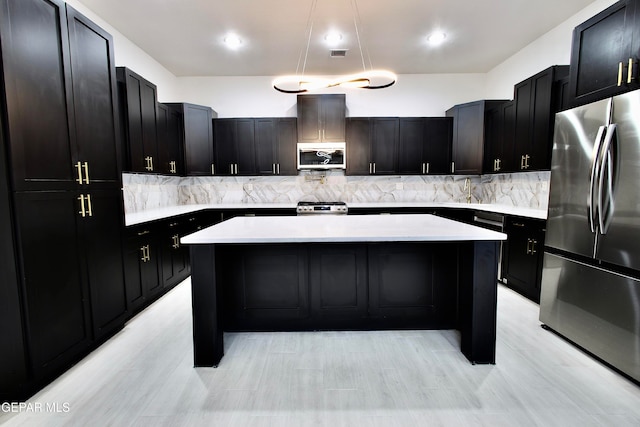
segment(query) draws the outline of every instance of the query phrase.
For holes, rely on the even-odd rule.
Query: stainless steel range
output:
[[[302,201],[298,203],[296,211],[298,215],[316,215],[320,214],[331,215],[342,215],[348,213],[348,208],[345,202],[304,202]]]

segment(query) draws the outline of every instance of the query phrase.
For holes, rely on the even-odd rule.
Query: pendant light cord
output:
[[[359,49],[363,68],[363,71],[366,71],[365,59],[364,57],[359,28],[357,23],[361,23],[361,19],[359,9],[357,4],[357,0],[351,0],[352,13],[353,17],[355,30]],[[370,69],[373,69],[371,58],[368,49],[365,48]]]
[[[312,0],[312,1],[306,27],[308,32],[307,39],[306,48],[304,56],[304,60],[302,68],[302,72],[301,76],[304,76],[307,60],[310,43],[313,28],[315,11],[317,4],[317,0]],[[302,49],[301,49],[296,69],[296,74],[297,76],[300,68],[300,64],[302,60]]]

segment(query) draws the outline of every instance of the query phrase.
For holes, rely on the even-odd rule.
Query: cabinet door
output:
[[[68,130],[73,128],[73,108],[66,19],[63,2],[58,0],[2,0],[0,16],[0,38],[2,53],[2,69],[6,102],[6,125],[14,190],[40,190],[75,187],[75,170],[72,160],[72,135]]]
[[[295,118],[281,118],[277,120],[277,173],[280,175],[286,175],[297,176],[297,165],[296,161],[297,153],[297,123]]]
[[[389,327],[441,327],[455,324],[456,288],[436,285],[451,279],[446,278],[446,274],[456,270],[456,252],[455,245],[439,244],[435,246],[426,244],[406,243],[396,243],[381,245],[369,245],[369,315],[383,325]]]
[[[508,285],[534,301],[539,301],[540,291],[539,277],[541,254],[543,252],[544,236],[541,225],[525,219],[515,218],[507,218],[505,229],[508,239],[505,248],[505,258],[503,262],[503,277]]]
[[[74,101],[75,130],[77,146],[73,159],[74,166],[79,162],[87,167],[83,171],[92,188],[108,188],[117,189],[121,188],[120,166],[121,144],[119,130],[119,119],[117,109],[117,91],[112,37],[102,29],[67,5],[68,26],[71,60],[72,82]]]
[[[134,313],[162,289],[162,283],[159,272],[159,259],[158,242],[153,230],[148,227],[134,227],[136,228],[126,230],[128,235],[124,257],[126,290],[128,307],[129,313]]]
[[[128,169],[133,172],[152,172],[157,171],[155,163],[157,163],[157,141],[156,118],[157,105],[156,86],[131,70],[123,67],[118,67],[117,72],[121,95],[120,103],[125,112],[126,130],[128,157],[129,162]]]
[[[189,267],[189,261],[187,248],[181,246],[179,240],[184,233],[182,232],[184,225],[178,220],[171,220],[166,224],[161,233],[160,240],[162,282],[165,289],[175,286],[178,283],[185,277]]]
[[[399,127],[399,118],[372,118],[371,156],[373,164],[373,174],[397,174],[398,137]]]
[[[450,174],[451,152],[453,125],[453,119],[446,117],[429,117],[425,119],[425,149],[423,161],[425,164],[425,170],[427,174]]]
[[[235,119],[213,119],[214,133],[215,163],[215,175],[232,175],[234,171],[234,167],[237,157],[237,150],[235,144]]]
[[[158,151],[159,166],[158,171],[163,174],[174,175],[184,175],[184,170],[183,152],[184,128],[183,115],[181,111],[168,105],[158,103],[157,121]]]
[[[192,104],[183,104],[184,146],[184,162],[187,175],[194,176],[211,176],[214,172],[213,168],[214,160],[213,136],[212,121],[212,111],[209,107]]]
[[[367,315],[368,296],[367,289],[368,280],[367,273],[367,253],[366,246],[342,245],[317,245],[310,248],[309,267],[311,315],[316,321],[318,327],[332,327],[330,320],[336,321],[332,326],[345,327],[343,320],[351,320],[364,319]]]
[[[121,231],[123,227],[122,202],[120,190],[109,190],[107,191],[94,191],[87,193],[90,197],[91,214],[79,219],[78,223],[82,242],[82,255],[85,261],[89,286],[94,336],[97,339],[122,326],[127,308],[126,291],[124,273]]]
[[[327,142],[345,142],[345,123],[346,111],[345,94],[331,94],[329,95],[321,95],[321,115],[322,141]]]
[[[321,106],[320,95],[297,95],[298,142],[321,142]]]
[[[372,173],[371,154],[371,123],[369,118],[349,118],[347,121],[347,133],[346,142],[347,156],[346,160],[347,164],[346,175],[368,175]]]
[[[256,172],[261,175],[275,175],[277,171],[277,119],[265,118],[255,119],[255,150]]]
[[[638,26],[634,22],[634,11],[637,2],[632,0],[622,1],[616,3],[590,19],[581,24],[574,29],[571,56],[569,91],[573,106],[584,104],[627,91],[632,88],[627,84],[628,76],[628,62],[630,58],[635,62],[634,67],[637,67],[638,51],[631,52],[631,45],[634,29]],[[633,87],[637,87],[637,78],[632,81]],[[632,73],[637,76],[636,72]]]
[[[398,165],[398,172],[401,174],[426,174],[425,145],[425,119],[418,117],[414,118],[404,117],[399,119],[399,142]]]
[[[28,338],[35,372],[41,376],[69,362],[86,348],[91,338],[89,303],[89,294],[83,275],[86,269],[82,262],[83,256],[77,231],[78,222],[82,220],[78,212],[80,208],[76,192],[66,191],[62,192],[38,192],[16,193],[16,217],[25,301],[25,314],[29,328]]]
[[[241,175],[254,175],[256,170],[255,161],[255,148],[254,139],[255,135],[254,130],[254,119],[237,119],[236,124],[236,132],[234,142],[237,148],[236,174]]]
[[[484,102],[474,102],[457,106],[447,111],[447,116],[453,117],[454,121],[453,139],[452,146],[452,161],[453,163],[452,172],[456,174],[471,175],[482,173],[483,151],[484,121]]]
[[[283,320],[291,328],[296,326],[290,324],[290,320],[307,318],[309,314],[309,301],[306,256],[306,252],[298,245],[287,245],[269,246],[268,250],[259,245],[230,246],[219,252],[216,262],[221,262],[230,267],[225,269],[228,274],[218,282],[225,286],[224,291],[226,306],[232,308],[225,311],[227,324],[232,328],[269,328],[272,323],[281,328]]]

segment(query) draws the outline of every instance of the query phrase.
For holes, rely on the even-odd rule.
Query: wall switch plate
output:
[[[398,190],[403,190],[403,183],[396,183],[395,187],[397,191]]]
[[[249,183],[250,184],[246,184],[246,190],[249,191],[253,191],[253,185]]]

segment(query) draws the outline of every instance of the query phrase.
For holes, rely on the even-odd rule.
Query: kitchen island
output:
[[[224,354],[223,331],[263,330],[416,329],[459,329],[461,338],[461,352],[473,363],[495,363],[495,333],[498,247],[505,234],[431,215],[357,215],[274,217],[236,217],[182,238],[180,242],[191,246],[194,358],[194,366],[217,366]]]

